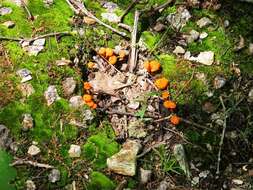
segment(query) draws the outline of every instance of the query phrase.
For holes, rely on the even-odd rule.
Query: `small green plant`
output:
[[[99,172],[93,171],[90,176],[91,179],[90,182],[87,187],[88,190],[99,190],[97,189],[106,190],[114,190],[116,186],[114,182],[109,179],[108,177],[103,174]]]

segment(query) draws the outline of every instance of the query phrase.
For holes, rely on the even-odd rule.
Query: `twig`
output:
[[[32,161],[20,159],[19,159],[15,161],[11,164],[9,165],[12,166],[27,164],[35,167],[44,168],[51,169],[55,167],[47,164],[39,163]]]
[[[123,23],[119,23],[118,26],[130,32],[132,32],[132,27],[128,25]]]
[[[158,147],[162,145],[163,145],[167,144],[164,142],[160,142],[158,143],[153,145],[144,150],[143,151],[141,154],[137,155],[137,158],[140,158],[144,156],[148,153],[153,149]]]
[[[226,112],[226,108],[224,104],[224,102],[222,96],[218,97],[220,98],[220,102],[221,102],[224,114],[223,129],[219,145],[219,150],[218,154],[217,167],[216,174],[219,175],[220,171],[220,167],[221,155],[222,147],[224,140],[226,128],[227,127],[226,123],[227,115],[225,114]]]
[[[100,20],[87,10],[83,3],[79,2],[78,2],[75,0],[66,0],[66,1],[74,12],[77,14],[82,13],[89,17],[93,19],[98,23],[109,29],[115,33],[123,37],[127,37],[127,34],[123,32],[119,31],[116,29],[107,24]]]
[[[138,26],[138,22],[140,14],[141,13],[137,10],[136,9],[135,14],[133,30],[131,34],[131,51],[129,57],[129,71],[132,73],[134,70],[136,66],[137,56],[136,44],[137,36]]]
[[[125,180],[121,181],[115,189],[116,190],[123,190],[127,184],[127,180],[123,179]]]
[[[166,117],[155,120],[152,122],[161,122],[167,120],[169,120],[170,119],[172,115],[168,115],[170,116],[166,116]]]
[[[201,125],[192,121],[186,120],[188,119],[180,118],[181,121],[187,124],[195,126],[197,128],[199,128],[207,130],[215,133],[215,131],[207,127]]]
[[[56,32],[52,33],[44,34],[43,35],[32,38],[22,38],[10,37],[0,36],[0,40],[4,40],[17,41],[25,41],[32,42],[38,39],[49,37],[53,36],[62,35],[71,35],[71,32],[65,31],[67,32]]]
[[[155,12],[159,11],[160,13],[160,10],[163,10],[169,6],[172,1],[173,0],[168,0],[167,2],[161,5],[154,8],[153,11]]]
[[[31,20],[33,20],[33,17],[31,13],[26,5],[26,3],[22,0],[21,1],[21,3],[28,15],[28,19]]]
[[[135,115],[137,114],[132,113],[119,111],[115,110],[109,111],[110,110],[106,110],[106,113],[109,114],[114,114],[123,115],[135,117],[139,117]],[[144,116],[144,118],[152,119],[156,119],[158,117],[152,116]]]
[[[129,5],[127,8],[120,17],[120,22],[122,22],[124,18],[129,12],[138,2],[140,0],[133,0]]]

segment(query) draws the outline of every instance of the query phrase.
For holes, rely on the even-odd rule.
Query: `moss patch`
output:
[[[90,190],[95,190],[100,189],[107,190],[111,190],[115,189],[116,186],[114,182],[113,182],[107,177],[103,174],[99,172],[94,171],[94,172],[91,173],[90,178],[91,176],[90,182],[87,189]]]

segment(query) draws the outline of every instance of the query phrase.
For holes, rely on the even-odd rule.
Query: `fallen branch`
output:
[[[162,9],[163,10],[169,6],[172,1],[173,0],[168,0],[167,2],[161,5],[154,8],[153,11],[155,12],[159,11],[159,13]]]
[[[127,180],[123,179],[125,180],[121,181],[115,189],[116,190],[122,190],[126,187],[127,183]]]
[[[137,38],[138,26],[138,22],[140,14],[138,10],[136,10],[135,13],[134,23],[133,30],[131,34],[131,51],[129,55],[129,71],[132,73],[134,70],[136,66],[137,56],[136,42]]]
[[[22,0],[21,1],[21,3],[28,15],[28,19],[31,20],[33,20],[33,17],[31,13],[26,5],[26,3]]]
[[[120,17],[120,22],[122,22],[124,18],[129,12],[138,2],[140,0],[133,0],[129,5],[127,8]]]
[[[11,166],[22,165],[26,164],[24,165],[30,165],[36,167],[49,169],[53,169],[55,167],[47,164],[39,163],[32,161],[20,159],[19,159],[15,161],[11,164],[9,165]]]
[[[223,128],[221,137],[219,145],[219,149],[217,163],[217,167],[216,174],[219,175],[220,171],[220,167],[221,157],[222,147],[224,140],[226,128],[227,127],[226,123],[227,115],[225,114],[226,112],[226,108],[224,104],[224,102],[222,96],[218,97],[220,98],[220,100],[223,110],[224,115]]]
[[[110,115],[114,114],[123,115],[135,117],[139,117],[135,115],[137,114],[132,113],[119,111],[115,110],[109,111],[107,109],[106,113],[108,114],[112,114]],[[149,119],[157,119],[157,117],[153,116],[144,116],[144,118]]]
[[[77,14],[83,13],[84,14],[89,17],[93,19],[98,23],[109,29],[115,33],[123,37],[127,37],[127,34],[123,32],[119,31],[116,29],[107,24],[100,20],[87,10],[83,3],[79,2],[78,2],[75,0],[66,0],[66,1],[69,5],[72,10]]]

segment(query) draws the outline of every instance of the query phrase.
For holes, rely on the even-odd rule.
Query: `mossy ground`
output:
[[[61,85],[63,78],[74,77],[80,84],[75,93],[82,95],[82,78],[80,68],[74,67],[60,67],[55,65],[55,61],[62,58],[71,59],[76,56],[77,52],[73,47],[77,44],[83,44],[85,52],[100,46],[113,47],[119,43],[120,37],[101,26],[92,27],[84,26],[85,37],[66,36],[59,39],[47,37],[45,49],[37,56],[29,56],[25,53],[17,42],[6,41],[2,43],[12,65],[2,71],[2,64],[0,69],[0,122],[10,128],[13,136],[17,142],[23,143],[16,155],[25,158],[28,147],[32,141],[37,141],[42,152],[38,160],[55,166],[61,170],[61,180],[55,184],[47,184],[48,170],[40,175],[43,180],[39,182],[44,189],[62,188],[74,180],[81,180],[83,173],[90,173],[90,182],[82,182],[87,189],[114,189],[117,184],[105,170],[106,158],[117,152],[120,148],[114,137],[112,130],[106,122],[100,125],[95,121],[90,125],[88,132],[64,122],[62,130],[60,122],[73,115],[77,117],[81,114],[69,108],[67,97],[64,97]],[[187,33],[192,29],[196,29],[200,32],[205,30],[209,35],[202,43],[196,42],[189,45],[188,50],[194,53],[207,50],[214,51],[216,61],[220,61],[220,65],[208,66],[194,65],[187,61],[178,59],[170,53],[171,49],[165,48],[171,41],[163,40],[164,33],[154,32],[148,29],[147,24],[152,22],[152,19],[145,19],[145,24],[140,25],[139,35],[154,54],[155,58],[159,59],[162,64],[164,74],[170,79],[171,93],[179,105],[179,114],[184,115],[188,112],[195,112],[193,119],[202,123],[207,116],[201,113],[201,103],[209,98],[204,93],[212,89],[212,84],[207,85],[191,76],[199,71],[205,73],[209,82],[218,74],[231,78],[230,65],[234,60],[242,62],[241,68],[248,74],[252,74],[252,61],[244,49],[242,55],[233,51],[235,40],[241,33],[248,41],[252,41],[252,27],[250,7],[246,16],[242,16],[247,6],[235,3],[232,7],[240,12],[234,21],[234,16],[225,11],[215,12],[196,9],[192,10],[193,18],[182,31]],[[34,21],[29,21],[24,10],[4,0],[2,6],[10,6],[13,10],[12,14],[0,17],[0,22],[11,20],[17,24],[13,29],[7,29],[0,25],[0,35],[11,37],[24,37],[28,38],[50,32],[71,31],[74,27],[69,23],[73,13],[64,0],[57,0],[51,8],[44,8],[42,0],[29,1],[28,8],[36,18]],[[161,161],[160,170],[165,175],[171,172],[180,173],[174,157],[165,153],[164,147],[160,147],[157,152],[152,152],[144,159],[140,161],[147,170],[155,167],[148,159]],[[22,68],[28,68],[32,73],[33,78],[31,82],[36,92],[25,100],[17,88],[20,80],[14,72]],[[186,128],[182,125],[178,128],[183,130],[190,141],[197,144],[211,144],[216,146],[218,142],[217,136],[209,132],[204,134],[197,130]],[[23,189],[25,181],[34,175],[39,174],[39,170],[25,166],[18,168],[15,183],[17,189]],[[56,85],[59,93],[62,98],[49,107],[46,104],[43,94],[49,85]],[[72,143],[81,145],[83,153],[81,158],[86,162],[70,159],[68,155],[68,149]],[[28,132],[21,131],[22,114],[31,113],[36,127]],[[194,22],[203,16],[209,16],[214,23],[210,28],[199,30]],[[104,9],[98,1],[84,0],[88,8],[99,17]],[[120,15],[131,1],[115,0],[121,7],[115,12]],[[223,23],[219,19],[219,15],[231,21],[231,32],[224,28]],[[124,22],[129,25],[133,25],[134,9],[125,17]],[[204,153],[189,145],[188,149],[193,157]],[[128,179],[128,187],[134,189],[137,185],[137,177]],[[166,9],[160,17],[164,17],[169,13],[175,12],[177,6],[173,6]],[[165,31],[166,39],[173,39],[174,33],[170,27]],[[214,153],[206,154],[206,164],[214,161]],[[165,2],[165,0],[151,0],[148,7]],[[138,5],[137,8],[142,9],[145,5]],[[6,58],[2,58],[1,63],[6,62]],[[1,97],[8,97],[3,102]],[[88,55],[85,61],[89,61]],[[184,110],[187,106],[188,110]]]

